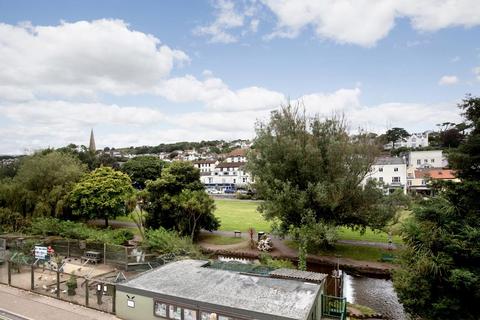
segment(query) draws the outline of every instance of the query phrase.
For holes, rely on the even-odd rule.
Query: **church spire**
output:
[[[97,152],[96,151],[96,148],[94,136],[93,129],[91,129],[90,140],[89,147],[89,151],[93,153]]]

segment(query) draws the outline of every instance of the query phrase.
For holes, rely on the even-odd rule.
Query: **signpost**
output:
[[[44,246],[35,246],[34,249],[34,253],[35,259],[42,260],[47,260],[48,252],[48,248]]]

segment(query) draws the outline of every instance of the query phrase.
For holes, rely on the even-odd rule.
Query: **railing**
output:
[[[326,295],[322,295],[322,316],[326,316],[332,318],[343,320],[345,320],[347,312],[346,311],[347,304],[346,302],[346,298],[342,298],[331,296]]]

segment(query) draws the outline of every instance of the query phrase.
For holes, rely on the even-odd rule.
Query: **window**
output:
[[[380,167],[379,170],[379,172],[383,172],[383,167]]]
[[[408,180],[407,183],[408,186],[411,186],[412,185],[412,181],[410,180]]]
[[[400,181],[400,177],[392,177],[392,183],[399,183]]]
[[[428,163],[428,159],[424,159],[424,163]]]
[[[431,163],[434,163],[435,161],[435,159],[431,159]]]
[[[381,182],[385,181],[383,179],[383,177],[379,177],[379,181]]]
[[[396,166],[394,169],[394,172],[398,172],[398,168]]]
[[[217,320],[217,315],[215,313],[205,312],[201,312],[201,319],[199,320]]]
[[[219,315],[218,320],[233,320],[235,319],[230,317]]]
[[[420,165],[421,164],[421,160],[419,158],[417,161],[417,165]]]
[[[156,316],[165,317],[166,319],[167,315],[167,305],[163,303],[157,302],[155,302],[154,307],[154,313]]]
[[[186,320],[197,320],[197,311],[188,309],[184,309],[184,315],[183,319]]]
[[[181,320],[182,312],[182,308],[180,307],[169,305],[169,319],[180,320]]]
[[[242,178],[244,184],[246,182],[246,178]]]

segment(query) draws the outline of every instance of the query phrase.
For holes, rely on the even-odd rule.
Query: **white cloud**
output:
[[[455,63],[461,60],[460,56],[456,56],[454,57],[450,60],[452,63]]]
[[[232,31],[246,25],[247,25],[249,31],[254,33],[258,30],[259,20],[255,18],[258,9],[255,0],[243,1],[242,3],[229,0],[217,0],[213,3],[215,19],[210,25],[196,27],[192,32],[196,35],[209,37],[209,42],[214,43],[232,43],[238,41],[238,37]],[[239,9],[236,5],[243,4]],[[245,35],[247,33],[242,31],[241,35]]]
[[[453,85],[458,83],[459,81],[458,77],[453,75],[445,75],[441,77],[438,82],[439,85]]]
[[[480,66],[479,66],[475,68],[474,67],[473,71],[476,76],[477,80],[479,80],[480,82]]]
[[[213,77],[211,74],[204,80],[199,80],[193,76],[189,75],[182,77],[172,78],[164,81],[162,85],[158,87],[157,94],[161,95],[171,101],[176,102],[200,102],[204,103],[207,109],[214,111],[234,111],[261,110],[270,109],[286,101],[285,96],[281,93],[260,87],[253,86],[235,90],[230,89],[221,79]]]
[[[387,35],[394,26],[396,18],[404,17],[409,19],[413,28],[419,31],[436,31],[440,29],[455,26],[473,27],[480,24],[480,1],[474,0],[353,0],[261,0],[275,15],[277,19],[277,26],[275,31],[266,38],[279,37],[296,37],[305,27],[312,27],[317,35],[322,38],[333,40],[340,43],[351,43],[363,46],[372,46]]]
[[[95,96],[99,91],[115,94],[130,94],[145,92],[169,75],[175,63],[181,63],[190,60],[185,53],[160,44],[159,40],[153,36],[129,29],[124,21],[103,19],[90,22],[82,21],[72,23],[64,22],[56,26],[34,26],[27,24],[16,26],[0,23],[0,63],[2,71],[0,75],[0,86],[13,86],[17,91],[24,90],[20,96],[31,98],[32,94],[50,94],[66,96]]]

